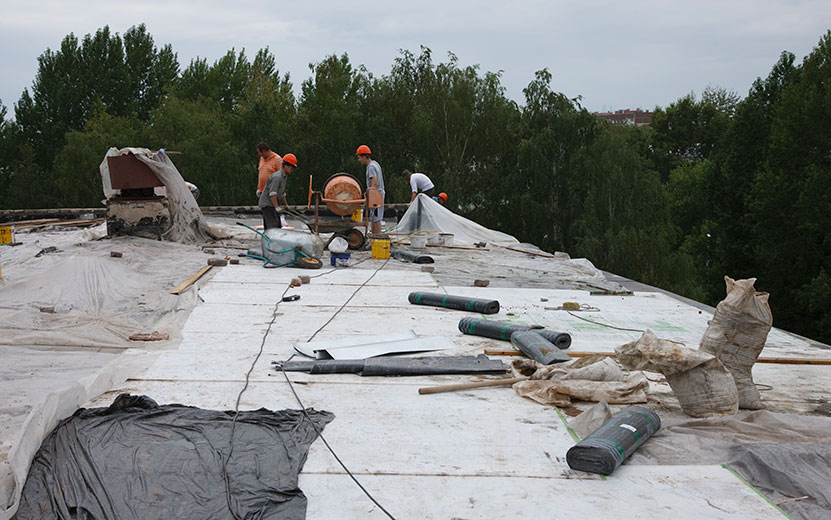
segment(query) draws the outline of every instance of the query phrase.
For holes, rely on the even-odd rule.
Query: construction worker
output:
[[[404,170],[403,174],[410,184],[412,194],[411,198],[411,202],[414,200],[419,192],[423,193],[430,197],[434,197],[435,188],[434,184],[427,175],[420,173],[412,173],[408,170]]]
[[[439,193],[439,195],[435,197],[432,197],[434,201],[438,202],[442,206],[446,205],[448,197],[446,193],[442,192],[443,193]]]
[[[280,156],[273,152],[265,142],[260,142],[257,146],[257,151],[260,156],[258,168],[258,183],[256,193],[259,198],[264,189],[267,181],[272,174],[280,170],[282,164],[282,160]]]
[[[282,159],[280,169],[269,176],[262,191],[259,196],[259,206],[261,210],[265,229],[276,228],[281,228],[282,224],[280,215],[287,204],[285,193],[285,189],[287,177],[297,168],[297,160],[294,154],[288,153]]]
[[[369,208],[370,233],[374,235],[381,235],[381,223],[384,214],[383,201],[385,193],[382,169],[378,162],[371,158],[371,149],[366,145],[360,145],[356,152],[359,162],[366,167],[366,183],[368,188],[374,187],[380,192],[381,198],[381,206],[377,208]]]

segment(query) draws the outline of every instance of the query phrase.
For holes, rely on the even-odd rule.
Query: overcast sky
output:
[[[503,83],[510,98],[523,103],[522,89],[532,80],[535,71],[548,66],[553,75],[553,88],[571,97],[582,95],[584,106],[593,111],[664,106],[691,91],[699,93],[708,85],[725,87],[744,96],[755,78],[767,75],[783,49],[794,52],[800,62],[831,26],[831,0],[784,1],[780,0],[661,1],[657,0],[599,1],[528,0],[511,2],[500,0],[452,0],[417,2],[309,0],[305,2],[228,1],[41,1],[35,2],[0,0],[0,99],[11,110],[24,88],[30,87],[37,71],[37,57],[47,48],[57,49],[63,37],[71,32],[80,37],[108,24],[113,32],[122,33],[131,26],[145,23],[158,46],[171,43],[183,69],[197,55],[212,62],[232,48],[245,48],[249,58],[266,45],[275,53],[279,70],[289,72],[296,89],[310,74],[308,65],[330,54],[347,52],[353,65],[363,64],[375,75],[387,74],[400,48],[418,52],[420,44],[433,49],[434,62],[445,61],[449,50],[457,55],[462,65],[479,64],[483,71],[503,71]]]

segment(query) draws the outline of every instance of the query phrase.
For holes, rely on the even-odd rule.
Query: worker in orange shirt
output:
[[[257,145],[257,151],[260,156],[258,168],[258,182],[256,194],[259,197],[263,191],[270,176],[281,169],[282,165],[282,158],[271,150],[265,142],[262,142]]]

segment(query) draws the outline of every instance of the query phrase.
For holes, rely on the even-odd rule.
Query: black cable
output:
[[[292,287],[290,283],[275,305],[271,320],[262,339],[259,351],[246,375],[244,386],[237,396],[229,441],[229,451],[223,465],[223,473],[226,490],[226,500],[229,511],[235,520],[242,520],[235,512],[232,507],[231,500],[230,482],[228,477],[227,466],[233,452],[233,444],[236,422],[239,415],[239,405],[243,394],[248,388],[251,374],[263,352],[266,339],[276,319],[279,304]],[[304,415],[332,455],[344,470],[356,484],[373,503],[391,519],[395,520],[394,516],[386,510],[356,478],[339,457],[323,435],[321,431],[309,416],[306,409],[281,363],[278,365]],[[349,303],[359,291],[369,283],[381,269],[386,266],[390,259],[388,257],[385,262],[374,271],[372,275],[363,282],[352,294],[347,300],[306,342],[309,342],[330,323]],[[315,278],[329,274],[337,269],[332,270],[309,277]],[[353,264],[357,265],[369,259],[368,258]]]
[[[618,327],[611,325],[591,320],[580,316],[575,314],[570,311],[565,311],[570,315],[581,320],[594,324],[617,330],[626,331],[639,332],[643,333],[645,331],[641,329],[634,329]]]
[[[239,414],[239,407],[242,396],[249,386],[250,376],[254,369],[263,352],[266,339],[277,317],[277,311],[280,303],[292,286],[289,284],[281,296],[275,304],[271,320],[263,337],[259,350],[246,375],[244,386],[239,393],[236,400],[229,441],[229,447],[228,454],[223,464],[223,475],[225,483],[226,493],[226,499],[229,511],[235,520],[242,520],[235,512],[231,503],[231,497],[230,482],[228,476],[227,466],[232,455],[234,446],[233,442],[236,424]]]

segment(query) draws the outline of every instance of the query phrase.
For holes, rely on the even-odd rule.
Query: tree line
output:
[[[252,57],[234,49],[212,63],[200,57],[182,68],[170,44],[159,48],[142,24],[119,35],[105,27],[80,39],[70,33],[56,50],[46,50],[38,59],[38,74],[14,106],[14,120],[6,120],[8,109],[0,102],[0,208],[99,207],[102,197],[98,167],[108,147],[141,146],[179,151],[174,161],[187,179],[200,186],[202,205],[255,205],[257,143],[264,140],[278,153],[295,152],[301,166],[287,186],[290,203],[304,202],[310,173],[317,189],[330,174],[343,170],[363,177],[354,153],[359,144],[369,144],[384,170],[389,201],[409,201],[403,169],[426,172],[449,196],[452,210],[542,248],[587,257],[604,269],[714,305],[724,294],[723,276],[758,278],[757,289],[770,292],[776,325],[827,342],[831,341],[831,124],[831,30],[799,64],[793,54],[783,51],[767,76],[756,79],[745,96],[718,88],[706,88],[699,97],[692,93],[654,112],[651,127],[609,125],[552,87],[551,71],[538,71],[525,89],[522,104],[508,98],[499,73],[484,72],[452,55],[438,63],[429,48],[398,53],[388,73],[379,76],[351,63],[347,54],[327,56],[313,64],[296,97],[289,75],[278,71],[276,56],[266,47]]]

